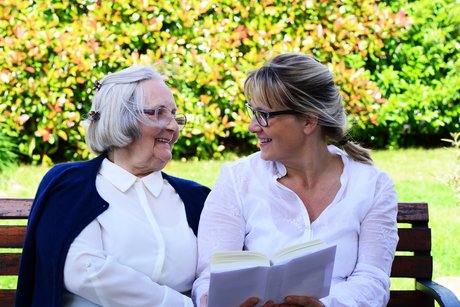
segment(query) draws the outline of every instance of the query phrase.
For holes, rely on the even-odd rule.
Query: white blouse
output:
[[[68,252],[64,269],[64,282],[67,290],[64,296],[64,306],[150,306],[193,306],[191,298],[180,293],[190,291],[195,276],[197,256],[196,237],[187,222],[184,204],[172,186],[163,178],[160,171],[140,179],[105,158],[96,180],[96,188],[101,197],[110,204],[109,208],[86,227],[75,239]]]
[[[286,175],[286,168],[279,162],[265,161],[260,158],[260,153],[256,153],[238,161],[224,164],[215,185],[207,199],[201,217],[198,236],[198,278],[194,283],[192,293],[195,301],[198,305],[202,295],[207,293],[209,285],[209,262],[213,253],[220,250],[253,250],[265,253],[270,256],[280,249],[294,244],[314,239],[321,239],[330,244],[337,244],[336,258],[330,295],[321,300],[325,306],[385,306],[389,298],[390,281],[389,276],[398,238],[396,221],[397,209],[397,195],[392,181],[388,175],[372,166],[356,162],[350,159],[346,153],[334,146],[329,146],[329,151],[341,156],[344,166],[340,180],[341,186],[335,198],[314,222],[310,222],[309,216],[300,198],[291,190],[276,180]]]

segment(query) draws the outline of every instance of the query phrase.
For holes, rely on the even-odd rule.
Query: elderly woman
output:
[[[315,239],[321,239],[331,245],[337,245],[336,257],[329,296],[322,298],[303,296],[287,296],[283,306],[385,306],[389,298],[390,271],[398,239],[396,219],[397,211],[397,197],[393,183],[389,176],[373,166],[369,151],[347,139],[347,122],[341,96],[327,67],[308,55],[293,53],[287,53],[275,57],[258,70],[250,72],[245,84],[245,94],[249,102],[247,107],[252,117],[248,130],[255,134],[260,143],[260,151],[238,161],[224,164],[220,175],[206,201],[201,217],[198,238],[198,279],[194,282],[193,294],[198,305],[206,307],[209,284],[209,261],[214,252],[221,250],[247,250],[261,252],[269,256],[281,248]],[[241,297],[242,306],[254,306],[259,299]],[[274,302],[261,302],[271,307]]]
[[[18,280],[16,306],[193,306],[189,294],[195,276],[196,264],[196,236],[199,217],[209,189],[194,182],[173,177],[161,172],[172,156],[172,148],[186,122],[185,115],[176,113],[176,105],[172,94],[159,74],[150,68],[134,66],[106,76],[101,82],[97,82],[92,108],[88,115],[86,137],[88,148],[98,156],[91,161],[66,163],[54,166],[44,177],[39,186],[31,212]]]

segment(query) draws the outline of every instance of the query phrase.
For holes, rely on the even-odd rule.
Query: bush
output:
[[[420,145],[433,146],[441,146],[440,138],[449,136],[449,131],[458,131],[460,127],[460,72],[460,44],[458,40],[460,33],[460,7],[456,1],[436,0],[422,0],[409,3],[407,10],[413,21],[412,26],[403,31],[400,39],[386,46],[387,53],[391,55],[390,61],[375,75],[377,84],[389,102],[382,107],[380,124],[387,129],[387,146],[394,148]]]
[[[14,165],[17,159],[18,155],[17,147],[15,143],[13,138],[9,136],[4,134],[0,134],[0,174],[4,172],[5,170]],[[4,125],[0,124],[0,127]]]
[[[235,152],[242,155],[255,150],[256,139],[245,129],[249,119],[245,112],[242,85],[247,72],[261,65],[266,58],[279,52],[296,51],[312,54],[329,65],[342,89],[350,119],[355,123],[357,136],[374,147],[392,144],[399,127],[391,117],[396,106],[395,93],[410,95],[409,86],[405,87],[402,62],[395,77],[401,84],[380,76],[391,76],[390,68],[396,65],[396,55],[407,47],[397,47],[405,38],[400,35],[409,25],[410,20],[398,5],[403,1],[384,2],[374,0],[354,1],[294,1],[288,0],[254,1],[209,0],[117,1],[48,1],[4,0],[0,5],[0,58],[2,62],[0,90],[0,120],[8,123],[0,132],[14,135],[20,153],[30,161],[51,163],[67,160],[87,159],[89,154],[84,142],[84,132],[79,124],[91,105],[93,82],[107,74],[133,64],[150,64],[160,62],[180,108],[189,115],[189,124],[176,146],[175,157],[207,159],[224,157],[226,152]],[[445,122],[459,113],[456,109],[441,120]],[[402,111],[399,121],[408,116]],[[443,59],[449,59],[450,54],[443,54]],[[456,88],[452,86],[448,90],[450,94]]]

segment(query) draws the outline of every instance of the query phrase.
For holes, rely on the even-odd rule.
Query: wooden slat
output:
[[[431,229],[427,228],[398,228],[399,241],[397,247],[397,251],[424,251],[431,252]]]
[[[1,302],[0,306],[5,307],[13,307],[15,304],[15,300],[16,290],[12,289],[0,289],[0,302]]]
[[[19,253],[0,253],[0,276],[13,276],[18,275],[20,259],[21,254]]]
[[[408,307],[412,306],[417,307],[434,307],[434,300],[424,295],[422,292],[414,290],[415,291],[397,290],[392,290],[390,294],[390,300],[387,306],[390,307]]]
[[[33,200],[34,199],[28,198],[0,198],[0,219],[16,219],[20,218],[23,219],[28,217]]]
[[[392,266],[391,277],[400,277],[419,278],[431,280],[433,267],[432,262],[432,258],[430,255],[422,256],[417,256],[395,256]]]
[[[26,230],[26,226],[8,225],[0,225],[0,248],[22,248],[24,241]]]
[[[397,219],[398,223],[426,223],[429,221],[428,212],[428,203],[398,203],[398,210]]]

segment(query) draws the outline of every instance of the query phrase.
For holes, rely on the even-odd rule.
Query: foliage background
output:
[[[455,0],[386,1],[366,0],[359,1],[347,0],[270,0],[260,1],[207,0],[110,1],[62,0],[3,0],[0,5],[0,123],[1,134],[8,137],[0,139],[0,147],[15,145],[22,161],[51,163],[89,158],[84,141],[84,131],[79,124],[90,108],[94,80],[133,64],[149,65],[161,62],[160,66],[174,92],[178,106],[187,113],[190,123],[175,148],[175,158],[219,159],[229,152],[243,155],[254,150],[257,142],[245,129],[249,119],[245,113],[242,84],[248,71],[259,66],[270,56],[284,51],[298,51],[314,55],[330,67],[342,92],[353,128],[353,135],[367,146],[374,148],[389,148],[411,146],[435,146],[444,135],[460,129],[459,116],[460,69],[459,50],[460,9]]]

